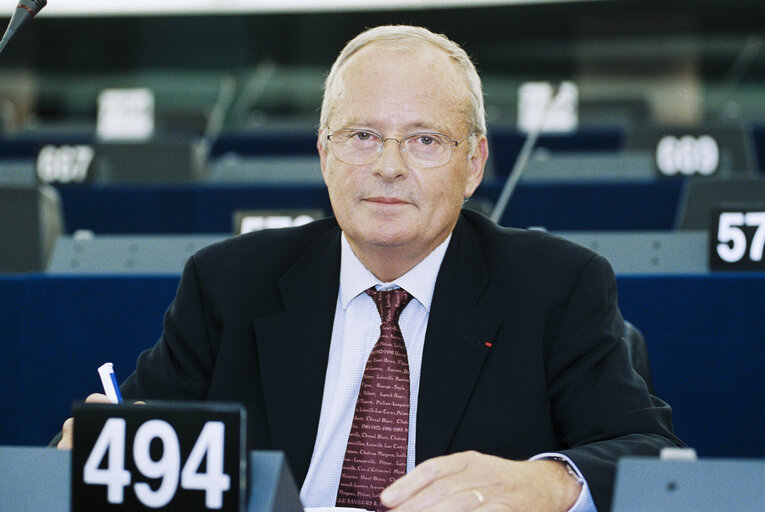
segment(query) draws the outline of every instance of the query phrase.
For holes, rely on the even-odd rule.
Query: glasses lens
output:
[[[406,163],[413,166],[423,168],[439,167],[449,162],[452,156],[454,144],[447,136],[437,133],[417,133],[406,136],[400,143],[401,155]],[[331,135],[330,140],[332,151],[336,158],[346,163],[354,165],[367,165],[376,159],[382,151],[383,141],[379,135],[373,132],[361,130],[346,129],[338,131]]]
[[[446,164],[451,158],[453,146],[450,140],[445,135],[434,133],[417,133],[410,135],[403,139],[401,144],[405,157],[412,165],[423,167],[437,167]]]
[[[341,130],[336,132],[332,135],[330,140],[334,156],[344,162],[354,165],[363,165],[371,162],[376,157],[380,150],[382,145],[382,141],[379,136],[372,132],[360,130]]]

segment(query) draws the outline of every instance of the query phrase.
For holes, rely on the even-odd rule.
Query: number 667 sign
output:
[[[73,409],[75,421],[72,460],[72,512],[100,510],[129,511],[157,510],[178,511],[198,510],[203,511],[241,512],[244,508],[245,448],[245,411],[238,405],[203,403],[158,402],[150,405],[77,404]]]

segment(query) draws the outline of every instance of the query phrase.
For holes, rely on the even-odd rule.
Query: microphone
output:
[[[35,16],[47,3],[47,0],[20,0],[20,1],[12,17],[5,33],[0,43],[0,52],[2,52],[5,47],[17,30],[31,18]]]

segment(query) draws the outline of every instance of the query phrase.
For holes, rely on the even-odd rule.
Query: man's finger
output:
[[[57,449],[66,449],[68,450],[72,449],[73,441],[73,433],[74,419],[70,417],[64,423],[62,427],[62,436],[56,446]],[[105,394],[95,393],[88,396],[85,401],[87,403],[111,403]]]
[[[398,479],[382,492],[381,499],[382,504],[390,508],[394,507],[410,498],[432,483],[446,477],[463,471],[467,466],[470,453],[459,453],[430,459],[415,467],[413,471]]]
[[[472,490],[486,485],[477,473],[468,467],[465,471],[460,471],[435,480],[418,491],[408,498],[398,504],[396,508],[396,512],[421,511],[419,510],[438,511],[471,510],[483,503],[484,494],[479,493],[482,499],[478,501],[477,496]]]
[[[470,489],[465,489],[452,493],[444,499],[426,508],[427,512],[443,512],[466,511],[471,511],[480,509],[487,500],[489,488],[487,487],[480,490],[474,488]],[[419,510],[417,507],[413,509]],[[408,502],[405,506],[408,506]]]
[[[98,393],[95,393],[88,396],[85,401],[87,403],[111,403],[111,402],[106,396],[106,395]]]
[[[72,449],[73,427],[74,419],[70,417],[64,423],[62,427],[62,435],[61,439],[57,444],[57,449]]]

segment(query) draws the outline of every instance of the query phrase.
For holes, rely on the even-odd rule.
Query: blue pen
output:
[[[98,368],[98,372],[107,398],[113,403],[117,404],[123,402],[118,383],[113,369],[113,365],[111,362],[107,362]]]

